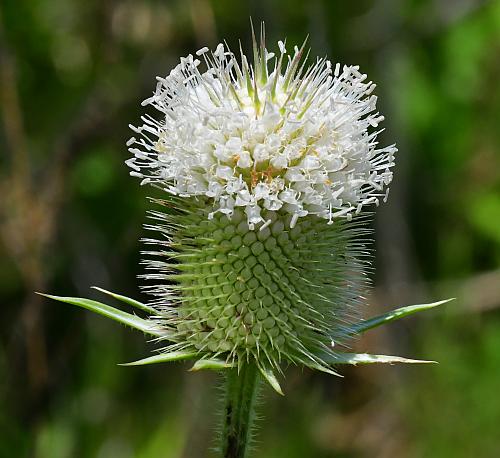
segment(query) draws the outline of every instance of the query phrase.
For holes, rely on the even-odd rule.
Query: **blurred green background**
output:
[[[439,360],[433,367],[365,367],[344,370],[343,380],[290,367],[284,387],[287,397],[280,398],[265,388],[257,458],[384,457],[499,457],[500,445],[500,2],[471,0],[243,1],[225,0],[1,0],[0,13],[0,457],[194,458],[207,456],[216,419],[213,414],[219,394],[216,374],[188,373],[184,364],[126,368],[116,364],[140,358],[154,348],[140,335],[90,313],[33,295],[35,290],[67,295],[100,297],[88,287],[96,285],[139,298],[142,224],[153,190],[139,187],[124,165],[129,123],[138,123],[141,101],[152,93],[156,75],[166,75],[182,56],[225,39],[234,47],[241,37],[244,48],[249,49],[249,17],[266,22],[269,45],[286,36],[289,43],[300,44],[308,33],[313,56],[328,54],[332,60],[360,66],[378,85],[379,105],[387,120],[381,142],[399,144],[398,163],[388,205],[381,207],[376,220],[376,274],[367,314],[374,314],[390,307],[456,296],[458,300],[437,311],[371,332],[356,344],[357,350]]]

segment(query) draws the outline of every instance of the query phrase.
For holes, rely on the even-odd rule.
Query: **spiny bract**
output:
[[[376,127],[383,118],[376,110],[375,85],[354,66],[333,65],[323,57],[307,68],[303,45],[288,56],[285,44],[279,41],[277,56],[265,49],[263,29],[260,47],[254,37],[253,66],[242,52],[240,61],[221,43],[212,54],[205,47],[196,53],[205,60],[206,71],[200,71],[200,60],[189,54],[166,78],[159,78],[155,94],[144,102],[161,111],[161,120],[144,115],[142,127],[131,127],[140,137],[131,138],[128,145],[133,157],[127,161],[134,175],[167,191],[168,197],[162,203],[169,209],[152,215],[158,222],[148,228],[162,232],[163,239],[148,241],[162,246],[147,263],[149,270],[146,277],[160,283],[149,289],[157,297],[152,305],[170,343],[166,351],[194,351],[202,358],[219,358],[234,366],[254,360],[262,371],[279,369],[282,361],[302,364],[330,372],[336,349],[348,336],[347,326],[357,316],[365,282],[366,253],[362,212],[366,205],[379,203],[379,198],[387,196],[396,147],[378,148]]]

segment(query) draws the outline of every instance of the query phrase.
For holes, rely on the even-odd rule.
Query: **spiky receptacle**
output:
[[[365,282],[363,257],[366,253],[364,242],[360,238],[366,231],[361,224],[339,220],[330,225],[325,219],[311,215],[300,219],[293,226],[291,214],[279,211],[265,211],[265,219],[271,223],[250,229],[245,214],[236,209],[231,217],[219,213],[208,219],[210,207],[204,199],[184,199],[165,213],[156,212],[151,216],[160,221],[149,228],[162,232],[164,250],[153,253],[164,258],[147,262],[151,271],[146,277],[170,283],[154,287],[152,292],[158,296],[156,306],[173,343],[170,349],[196,351],[204,357],[222,357],[233,364],[255,361],[259,367],[279,368],[281,361],[298,363],[331,372],[330,362],[326,363],[321,355],[332,354],[332,342],[341,343],[348,334],[346,326],[357,312]]]

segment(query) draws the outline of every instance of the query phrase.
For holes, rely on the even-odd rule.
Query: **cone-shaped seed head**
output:
[[[244,213],[237,209],[230,219],[224,214],[207,219],[207,203],[203,201],[182,200],[183,209],[172,209],[169,215],[156,213],[155,217],[164,222],[151,228],[162,231],[166,239],[156,242],[168,246],[167,251],[153,254],[167,257],[147,263],[153,271],[146,277],[166,281],[152,291],[158,298],[157,305],[166,327],[174,337],[175,349],[194,350],[216,356],[220,355],[232,362],[240,363],[252,359],[264,366],[277,366],[283,360],[328,370],[319,355],[332,352],[332,342],[341,343],[345,338],[345,327],[357,314],[365,281],[363,270],[365,253],[362,238],[367,230],[345,221],[338,221],[330,225],[324,219],[312,216],[301,219],[292,229],[291,216],[283,212],[266,211],[265,215],[270,224],[258,230],[249,229]],[[165,306],[166,296],[171,301]]]

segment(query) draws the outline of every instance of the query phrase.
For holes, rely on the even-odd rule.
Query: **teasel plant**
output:
[[[208,369],[225,372],[225,395],[220,428],[220,456],[227,458],[247,458],[255,419],[255,400],[262,380],[282,396],[281,380],[288,365],[300,365],[339,377],[342,365],[382,363],[428,363],[433,362],[393,356],[349,352],[350,342],[365,331],[421,311],[432,309],[451,300],[403,307],[369,319],[362,318],[372,253],[369,224],[376,206],[387,199],[396,146],[378,146],[379,125],[384,119],[376,109],[375,85],[357,67],[333,64],[325,57],[310,62],[305,43],[289,52],[286,43],[279,41],[275,53],[266,50],[264,25],[257,40],[252,26],[253,57],[248,58],[240,48],[238,56],[221,42],[214,51],[204,48],[182,59],[167,77],[158,77],[155,93],[141,104],[154,107],[160,116],[143,115],[140,127],[130,126],[135,135],[126,143],[132,156],[126,162],[133,175],[161,190],[162,198],[150,199],[155,207],[145,228],[155,235],[146,239],[144,288],[151,298],[146,303],[96,287],[99,291],[136,310],[137,314],[90,299],[45,295],[49,298],[83,307],[144,333],[159,345],[157,354],[123,365],[136,366],[192,359],[192,371]]]

